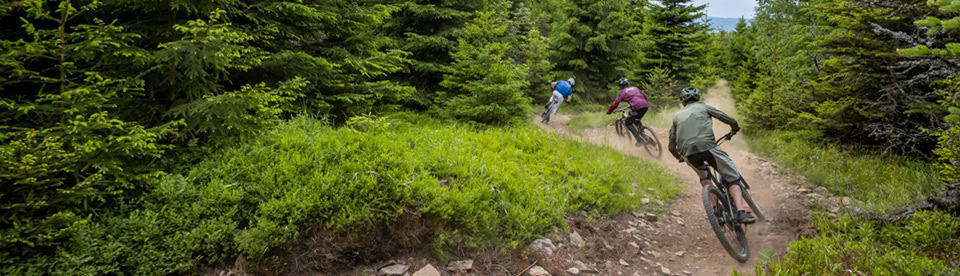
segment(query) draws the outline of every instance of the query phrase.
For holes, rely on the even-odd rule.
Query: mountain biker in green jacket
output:
[[[727,186],[736,206],[739,220],[744,223],[752,223],[756,220],[750,213],[745,211],[745,205],[742,194],[742,178],[729,155],[718,147],[712,126],[712,118],[716,118],[722,122],[731,126],[733,135],[741,129],[736,120],[718,109],[699,101],[700,97],[698,89],[691,87],[682,89],[680,99],[683,107],[675,116],[669,134],[668,150],[681,162],[686,162],[698,173],[702,186],[711,185],[711,181],[708,166],[713,167],[721,176]]]

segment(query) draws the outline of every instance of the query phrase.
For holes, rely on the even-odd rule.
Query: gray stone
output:
[[[624,266],[629,266],[630,264],[625,261],[626,260],[620,259],[619,260],[619,264],[623,265]]]
[[[655,214],[651,213],[647,212],[649,213],[644,213],[643,216],[644,219],[651,222],[656,222],[658,218]]]
[[[439,276],[441,275],[439,271],[434,267],[430,264],[427,264],[427,265],[414,273],[413,276]]]
[[[584,263],[581,261],[577,261],[574,263],[574,267],[578,269],[580,273],[598,274],[600,272],[596,269],[588,266]]]
[[[673,210],[669,213],[673,216],[676,217],[680,217],[681,215],[681,213],[680,212],[676,210]]]
[[[829,192],[828,189],[822,186],[819,186],[814,189],[814,191],[817,193],[822,195],[826,195],[830,193]]]
[[[473,260],[468,259],[466,260],[456,261],[451,263],[447,265],[447,270],[453,272],[457,272],[461,273],[468,272],[472,270]]]
[[[569,234],[569,237],[570,243],[579,248],[583,248],[586,244],[586,243],[582,237],[575,231],[574,231]]]
[[[398,276],[402,275],[407,272],[410,266],[409,265],[401,264],[392,264],[382,268],[378,271],[378,275],[391,276]]]
[[[680,252],[676,252],[675,255],[678,257],[683,257],[685,255],[685,251],[678,251]]]
[[[541,254],[545,256],[552,256],[557,248],[550,239],[543,238],[545,239],[538,239],[533,241],[529,247],[533,251],[537,253]]]
[[[539,266],[532,266],[528,271],[528,275],[533,276],[550,276],[551,274],[543,268]]]
[[[578,268],[574,267],[569,267],[571,268],[567,269],[567,273],[571,275],[579,275],[580,271]]]
[[[645,205],[650,203],[652,201],[648,198],[642,198],[641,197],[640,202]]]
[[[811,191],[811,190],[804,188],[800,188],[796,191],[799,193],[806,194],[806,193],[810,193]]]
[[[673,275],[671,271],[669,269],[662,265],[659,265],[659,269],[661,274],[671,276]]]

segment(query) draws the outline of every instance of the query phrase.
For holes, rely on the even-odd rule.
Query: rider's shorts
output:
[[[710,174],[708,166],[716,169],[720,176],[724,185],[728,187],[733,184],[740,184],[741,176],[738,172],[732,159],[728,154],[719,148],[716,147],[708,151],[697,153],[687,156],[686,160],[688,165],[692,167],[698,174],[701,180],[710,180]]]

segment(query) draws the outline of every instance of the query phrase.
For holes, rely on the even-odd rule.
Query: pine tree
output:
[[[606,100],[615,96],[607,86],[618,77],[625,76],[633,78],[640,75],[640,42],[637,37],[640,32],[640,16],[632,1],[622,0],[609,1],[591,0],[572,0],[559,2],[554,13],[550,33],[550,45],[555,51],[552,59],[556,65],[560,77],[575,76],[577,80],[575,90],[585,91],[591,100]]]
[[[494,22],[493,11],[477,12],[476,18],[463,29],[463,36],[459,39],[457,49],[450,55],[454,57],[454,63],[447,67],[442,86],[448,90],[442,99],[446,98],[444,111],[456,118],[485,124],[502,125],[524,120],[530,102],[529,98],[523,96],[524,88],[529,85],[524,75],[525,66],[516,64],[506,55],[511,46],[502,41],[507,25]]]
[[[643,22],[643,37],[651,42],[645,49],[646,68],[666,68],[682,81],[692,80],[694,72],[698,72],[698,61],[704,54],[697,45],[704,42],[706,33],[710,28],[703,22],[705,5],[693,5],[691,0],[662,0],[664,1],[648,2],[645,6],[646,10]]]
[[[96,1],[74,6],[69,0],[58,1],[28,1],[7,11],[23,17],[21,28],[5,34],[20,37],[13,40],[4,39],[0,45],[0,91],[4,92],[0,98],[0,181],[4,186],[0,193],[0,260],[0,264],[16,263],[24,258],[45,254],[71,236],[76,229],[88,221],[90,209],[111,205],[131,192],[148,187],[164,174],[150,163],[160,157],[170,146],[164,143],[176,129],[177,122],[148,127],[120,116],[120,103],[142,99],[144,82],[136,74],[114,75],[112,68],[121,60],[144,58],[145,50],[130,46],[138,35],[127,32],[123,27],[95,18],[84,24],[84,16],[92,14],[100,5]]]
[[[457,45],[458,34],[465,23],[470,20],[474,10],[479,10],[485,2],[481,0],[465,1],[421,0],[407,0],[398,4],[400,8],[387,23],[386,30],[387,35],[396,39],[398,48],[413,53],[410,57],[412,64],[403,73],[393,75],[394,80],[407,82],[418,90],[411,100],[416,108],[425,109],[435,105],[436,93],[442,88],[438,85],[443,79],[444,67],[454,61],[450,54]]]

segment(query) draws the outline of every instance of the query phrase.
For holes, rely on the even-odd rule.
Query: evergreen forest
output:
[[[670,207],[647,209],[640,199],[675,200],[684,184],[663,166],[604,147],[571,140],[542,129],[533,119],[551,96],[551,81],[576,79],[571,103],[561,106],[561,113],[600,112],[618,96],[617,78],[625,77],[647,94],[652,114],[678,107],[679,90],[690,85],[704,91],[721,81],[729,84],[743,132],[758,152],[835,193],[862,201],[864,212],[831,217],[813,212],[809,215],[818,234],[793,241],[787,254],[765,258],[756,262],[756,274],[956,274],[960,268],[960,41],[960,0],[758,0],[754,18],[740,20],[734,32],[712,29],[704,6],[685,0],[0,0],[0,275],[201,274],[238,263],[251,274],[348,274],[352,267],[376,263],[410,252],[424,252],[441,261],[484,254],[506,259],[525,258],[519,249],[556,229],[569,229],[569,216],[609,216],[637,211],[666,212]],[[828,165],[825,161],[863,158],[904,165],[903,174],[882,174],[880,165]],[[828,167],[870,172],[897,184],[850,176]],[[924,172],[910,194],[885,190]]]

